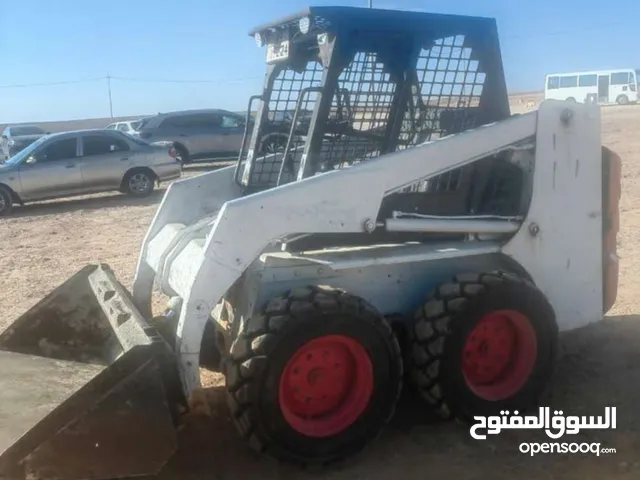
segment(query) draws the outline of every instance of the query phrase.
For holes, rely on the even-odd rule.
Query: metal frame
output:
[[[259,268],[259,255],[278,251],[277,243],[301,234],[318,233],[360,233],[364,235],[376,228],[376,217],[385,196],[417,182],[463,166],[535,138],[535,160],[530,207],[518,230],[510,239],[491,244],[478,244],[509,257],[526,271],[548,297],[557,314],[561,330],[575,328],[600,318],[602,314],[602,222],[600,122],[599,109],[593,106],[550,101],[542,103],[540,110],[387,155],[345,169],[333,171],[244,197],[234,179],[235,166],[173,183],[169,188],[144,240],[133,288],[134,302],[141,312],[149,315],[154,279],[166,294],[182,298],[176,337],[176,345],[183,388],[189,396],[200,387],[199,352],[204,329],[215,306],[248,268]],[[397,262],[397,257],[378,259],[372,254],[360,260],[363,267]],[[460,259],[471,254],[458,248]]]
[[[264,84],[254,129],[245,157],[244,152],[238,157],[239,182],[248,194],[305,178],[327,170],[341,168],[426,141],[509,117],[509,107],[495,20],[487,18],[345,7],[312,7],[302,12],[256,28],[249,35],[256,35],[260,46],[272,47],[285,37],[288,43],[288,58],[268,62]],[[290,131],[286,151],[284,155],[266,155],[260,152],[263,139],[273,124],[266,111],[278,113],[295,108],[295,117],[304,104],[304,109],[313,111],[304,140],[295,134],[295,121]],[[334,126],[330,120],[330,113],[340,109],[343,95],[353,107],[347,119]],[[300,19],[309,20],[309,31],[300,29]],[[295,82],[285,80],[294,73],[299,76]],[[314,91],[303,100],[303,92]]]

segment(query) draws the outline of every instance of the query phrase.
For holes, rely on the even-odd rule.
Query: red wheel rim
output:
[[[368,406],[374,388],[373,366],[368,353],[362,345],[352,338],[340,335],[328,335],[311,340],[298,349],[286,365],[280,380],[279,391],[279,404],[285,419],[295,431],[309,437],[326,437],[338,434],[352,425]]]
[[[468,387],[477,395],[485,400],[496,401],[512,396],[523,386],[533,371],[537,356],[537,343],[535,331],[526,316],[514,310],[499,310],[486,315],[480,320],[468,336],[462,354],[462,369]]]

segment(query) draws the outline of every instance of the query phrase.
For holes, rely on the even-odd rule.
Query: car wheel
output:
[[[190,163],[191,163],[190,155],[186,148],[184,146],[180,145],[174,145],[174,148],[176,152],[176,158],[178,162],[182,165],[186,165]]]
[[[616,99],[616,103],[620,105],[627,105],[629,102],[629,98],[625,95],[621,95]]]
[[[13,200],[11,192],[5,187],[0,186],[0,216],[4,216],[9,215],[13,207]]]
[[[262,142],[260,150],[260,154],[264,155],[268,155],[277,153],[284,152],[287,143],[288,137],[281,135],[268,135]]]
[[[154,186],[155,177],[150,172],[141,170],[131,172],[125,177],[124,184],[124,189],[126,193],[138,197],[145,197],[152,193]]]

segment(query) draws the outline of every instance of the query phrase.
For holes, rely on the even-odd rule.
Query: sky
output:
[[[93,0],[0,0],[0,123],[79,119],[111,116],[107,76],[111,76],[111,104],[114,116],[138,115],[190,108],[218,108],[244,111],[249,95],[260,93],[265,70],[265,49],[258,48],[248,32],[252,27],[298,11],[308,6],[337,5],[367,7],[366,0]],[[640,68],[640,53],[637,25],[637,0],[618,0],[615,8],[604,8],[593,0],[446,0],[373,0],[373,7],[493,17],[497,20],[507,84],[511,92],[543,90],[545,73],[615,68]]]

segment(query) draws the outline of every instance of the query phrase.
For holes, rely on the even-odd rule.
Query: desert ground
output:
[[[409,392],[404,396],[395,419],[382,436],[361,454],[340,465],[323,470],[308,471],[282,465],[251,453],[236,433],[223,398],[222,379],[216,374],[206,375],[212,407],[212,418],[199,418],[180,432],[180,449],[156,480],[225,479],[311,479],[352,480],[454,478],[462,480],[483,479],[640,479],[640,255],[640,106],[602,108],[603,143],[623,158],[623,185],[621,203],[621,229],[619,234],[620,276],[617,303],[603,321],[562,336],[562,355],[552,386],[544,404],[573,415],[602,415],[606,406],[617,406],[617,430],[587,430],[561,441],[598,442],[604,448],[616,448],[614,454],[541,454],[531,457],[517,451],[520,442],[549,442],[544,432],[511,431],[480,441],[470,438],[468,426],[452,422],[437,422],[423,411]],[[87,263],[97,261],[106,262],[116,271],[121,282],[130,289],[140,244],[162,196],[161,190],[148,199],[134,200],[119,194],[100,195],[34,204],[16,208],[12,217],[0,219],[0,253],[2,329],[44,295]],[[207,165],[187,166],[186,175],[196,175],[208,169]],[[530,110],[527,99],[513,111]]]

